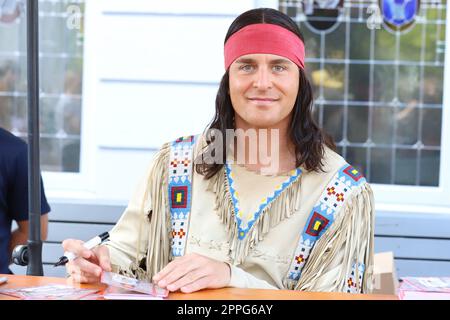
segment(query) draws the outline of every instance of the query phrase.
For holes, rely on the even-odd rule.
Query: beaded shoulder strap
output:
[[[304,228],[301,233],[286,279],[289,287],[293,287],[297,283],[300,278],[302,270],[315,244],[325,232],[332,224],[339,213],[341,208],[347,197],[351,194],[352,190],[363,184],[366,180],[360,172],[348,164],[344,164],[327,185],[320,197],[312,209],[310,213]]]
[[[189,227],[189,221],[191,208],[192,192],[193,156],[193,150],[197,136],[188,136],[179,138],[172,143],[170,150],[170,154],[168,178],[168,193],[171,221],[172,236],[171,251],[173,257],[183,256],[185,251],[187,235]]]

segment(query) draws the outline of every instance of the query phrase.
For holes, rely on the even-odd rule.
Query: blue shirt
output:
[[[8,267],[11,259],[9,252],[9,246],[11,238],[11,228],[13,220],[18,221],[28,220],[28,166],[27,145],[24,141],[5,130],[0,127],[0,273],[6,274],[11,272]],[[41,178],[41,215],[50,212],[50,207],[46,199]]]

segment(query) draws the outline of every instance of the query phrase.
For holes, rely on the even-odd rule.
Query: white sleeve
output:
[[[273,286],[267,282],[263,280],[257,278],[251,274],[238,267],[229,264],[231,272],[231,277],[229,282],[228,287],[242,288],[265,289],[279,289]]]
[[[123,213],[119,220],[110,231],[110,240],[104,244],[108,247],[110,254],[111,264],[114,272],[118,272],[119,269],[127,269],[132,262],[136,260],[136,257],[141,257],[145,255],[148,244],[146,236],[141,239],[138,239],[139,233],[139,228],[142,228],[141,232],[147,234],[149,232],[149,223],[146,217],[147,212],[141,211],[141,204],[143,200],[150,170],[147,168],[147,174],[141,178],[130,200],[126,209]],[[137,252],[138,241],[140,241],[140,253]],[[153,167],[151,163],[150,168]]]
[[[168,240],[163,242],[158,238],[161,235],[153,229],[149,217],[150,211],[155,210],[151,221],[160,221],[155,218],[158,216],[164,217],[163,221],[165,221],[165,210],[164,193],[166,189],[162,188],[163,184],[162,180],[165,175],[163,171],[167,166],[167,160],[170,150],[170,144],[166,142],[154,156],[141,180],[132,196],[126,209],[117,223],[110,232],[110,241],[107,243],[110,253],[111,264],[114,272],[116,270],[130,271],[134,270],[143,271],[139,266],[143,259],[149,255],[148,250],[158,250],[158,255],[162,252],[169,252]],[[165,230],[164,222],[161,222],[161,230]]]

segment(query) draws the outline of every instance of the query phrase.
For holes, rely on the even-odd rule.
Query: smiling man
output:
[[[237,17],[228,30],[224,45],[225,71],[216,98],[216,115],[203,135],[183,137],[164,145],[154,158],[148,171],[119,221],[111,232],[111,242],[92,251],[85,250],[79,240],[66,240],[63,244],[64,250],[76,252],[81,257],[67,264],[67,272],[78,282],[96,282],[103,270],[110,270],[142,279],[148,279],[171,291],[191,292],[207,288],[233,287],[282,289],[316,291],[371,292],[374,211],[372,191],[362,175],[334,151],[334,143],[315,123],[312,116],[313,99],[311,86],[305,75],[305,52],[303,38],[297,26],[289,17],[278,11],[266,8],[251,10]],[[234,132],[244,132],[242,138]]]

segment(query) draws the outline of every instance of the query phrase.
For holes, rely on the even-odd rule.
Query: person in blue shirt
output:
[[[5,130],[0,127],[0,274],[11,274],[9,267],[11,260],[11,253],[15,246],[27,243],[29,223],[28,220],[28,166],[27,145],[24,141]],[[46,198],[44,191],[43,184],[41,178],[41,237],[43,241],[47,238],[48,220],[48,214],[51,210]],[[17,223],[18,228],[11,231],[13,219]]]

